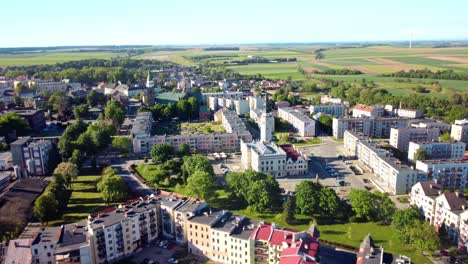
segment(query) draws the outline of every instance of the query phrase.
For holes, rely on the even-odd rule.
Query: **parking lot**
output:
[[[185,256],[186,254],[184,249],[174,244],[168,243],[167,248],[163,248],[158,245],[158,243],[153,244],[155,245],[151,245],[143,249],[136,253],[132,259],[132,262],[138,264],[157,264],[176,263],[169,261],[173,258],[178,259]]]

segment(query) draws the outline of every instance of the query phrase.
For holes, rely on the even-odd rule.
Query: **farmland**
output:
[[[64,62],[68,61],[88,59],[94,58],[97,59],[107,59],[118,56],[120,55],[116,53],[106,52],[36,52],[38,53],[33,53],[17,54],[13,55],[9,54],[0,54],[0,66],[12,66],[33,65],[52,64]]]

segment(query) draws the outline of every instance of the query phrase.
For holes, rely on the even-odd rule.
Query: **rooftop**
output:
[[[296,161],[299,157],[303,156],[291,145],[287,144],[285,145],[279,145],[279,147],[285,151],[288,158],[294,160],[292,161]]]
[[[352,109],[357,110],[368,112],[370,112],[374,110],[376,108],[372,106],[369,106],[361,104],[358,104]]]
[[[217,223],[217,222],[223,215],[227,213],[227,211],[218,209],[213,209],[208,212],[203,213],[205,214],[197,215],[195,216],[190,219],[191,222],[200,224],[212,226]]]
[[[419,184],[420,184],[425,196],[432,196],[434,197],[440,195],[440,192],[443,192],[444,189],[442,185],[437,183],[437,181],[435,180],[431,180],[429,181],[420,181]]]

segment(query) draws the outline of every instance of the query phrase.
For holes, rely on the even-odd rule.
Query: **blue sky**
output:
[[[468,0],[394,0],[390,1],[370,0],[248,0],[170,0],[166,1],[152,0],[3,0],[0,5],[2,11],[0,47],[81,45],[166,44],[209,44],[244,43],[301,42],[407,40],[412,31],[415,40],[440,39],[468,39]]]

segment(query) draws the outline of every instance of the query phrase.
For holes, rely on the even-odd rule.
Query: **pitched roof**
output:
[[[447,201],[448,205],[452,211],[460,210],[464,210],[465,207],[468,207],[467,204],[468,204],[465,197],[464,197],[462,193],[458,192],[446,192],[441,195],[441,196],[445,197],[446,201]]]
[[[434,180],[430,180],[428,181],[422,181],[418,183],[420,184],[422,191],[423,191],[425,196],[438,196],[444,189],[442,185],[437,183],[438,182]]]
[[[358,110],[368,112],[374,111],[372,110],[376,109],[372,106],[369,106],[360,104],[357,104],[354,108],[354,110]]]

